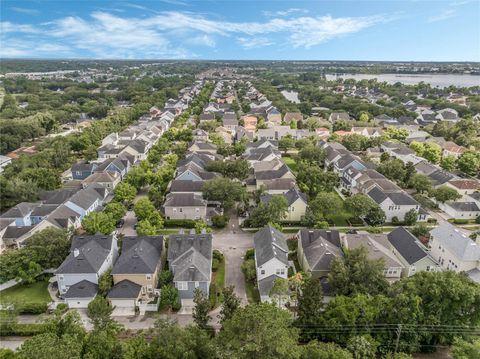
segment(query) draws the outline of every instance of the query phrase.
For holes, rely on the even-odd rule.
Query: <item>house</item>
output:
[[[193,142],[188,149],[189,152],[198,152],[198,151],[216,154],[217,150],[217,146],[215,144],[203,142]]]
[[[61,296],[65,295],[71,286],[85,280],[92,283],[97,284],[101,275],[111,268],[117,257],[118,252],[116,235],[114,234],[109,236],[103,235],[74,236],[72,242],[69,255],[67,257],[55,272],[59,290]]]
[[[254,234],[255,261],[257,277],[257,281],[261,302],[267,302],[271,301],[270,292],[276,279],[288,279],[288,248],[285,236],[279,231],[270,225],[268,225]]]
[[[162,206],[164,214],[167,219],[192,219],[190,220],[206,219],[207,215],[207,201],[200,196],[193,193],[169,193],[167,195],[163,206]]]
[[[467,151],[467,148],[457,145],[454,143],[450,141],[449,141],[441,147],[443,147],[443,156],[452,156],[456,158],[460,157],[463,153]]]
[[[92,174],[97,166],[97,164],[95,163],[91,163],[79,162],[72,165],[71,170],[72,175],[72,179],[77,180],[83,180],[85,179]]]
[[[353,134],[357,134],[370,138],[374,138],[379,137],[383,135],[383,129],[378,127],[352,127],[351,131],[349,131]]]
[[[367,252],[367,258],[370,260],[382,260],[384,264],[384,273],[385,277],[390,283],[400,279],[404,267],[400,260],[395,256],[389,248],[389,243],[386,234],[373,234],[367,233],[365,234],[345,234],[341,239],[343,248],[350,249],[361,247],[365,248]]]
[[[0,218],[7,219],[15,219],[15,226],[19,227],[30,226],[32,225],[30,216],[32,212],[38,205],[38,203],[25,202],[21,202],[11,208],[0,216]]]
[[[395,216],[399,221],[403,221],[406,213],[413,209],[418,213],[420,209],[420,204],[414,199],[404,191],[394,192],[389,192],[385,193],[377,187],[375,187],[366,194],[377,203],[385,213],[387,222],[391,222]]]
[[[117,312],[117,315],[135,315],[135,309],[138,305],[140,301],[142,290],[142,285],[133,282],[127,279],[125,279],[114,284],[108,293],[107,298],[115,309],[114,308],[114,312]]]
[[[74,309],[83,309],[88,308],[88,304],[96,297],[99,288],[98,285],[87,280],[82,280],[70,286],[69,286],[68,290],[62,295],[64,299],[69,308]]]
[[[348,113],[344,112],[332,112],[330,115],[328,120],[330,123],[334,123],[338,121],[348,121],[350,120],[350,116]]]
[[[212,272],[212,234],[175,234],[169,236],[168,253],[167,258],[170,270],[173,274],[173,281],[178,291],[183,306],[193,306],[194,291],[198,288],[208,296]]]
[[[455,219],[476,219],[480,214],[480,209],[478,205],[473,201],[464,202],[462,201],[449,201],[451,202],[439,203],[439,208],[450,216]]]
[[[228,129],[222,126],[215,128],[215,133],[220,136],[225,144],[230,145],[233,143],[233,137],[232,132]]]
[[[343,253],[341,249],[341,244],[340,235],[338,231],[311,229],[302,229],[296,234],[297,242],[297,256],[300,266],[304,272],[309,272],[315,278],[327,277],[331,264],[334,259],[343,257]]]
[[[456,122],[459,120],[458,113],[455,109],[450,108],[447,108],[437,111],[436,119],[443,121]]]
[[[199,128],[193,130],[193,137],[194,141],[205,142],[207,142],[209,138],[208,132],[205,131]]]
[[[416,237],[403,227],[398,227],[387,235],[388,242],[390,243],[390,249],[397,257],[403,265],[402,276],[408,277],[413,275],[418,272],[424,271],[431,272],[435,272],[439,270],[439,267],[437,263],[428,253],[426,248],[418,241]]]
[[[255,177],[257,185],[257,186],[261,186],[264,182],[272,180],[284,179],[288,178],[292,179],[296,179],[294,175],[286,165],[283,165],[283,166],[276,170],[259,171],[255,172]]]
[[[64,205],[74,211],[80,215],[80,220],[82,220],[85,216],[94,211],[102,204],[103,200],[102,196],[96,189],[88,187],[79,191],[70,198]]]
[[[307,196],[297,188],[293,188],[284,193],[283,196],[287,199],[288,207],[283,219],[285,221],[301,221],[306,214],[307,204]],[[273,195],[267,193],[261,196],[260,201],[263,203],[268,203],[272,199]]]
[[[296,123],[303,120],[303,115],[299,112],[286,112],[283,119],[286,124],[291,124],[289,123],[294,122]]]
[[[256,163],[261,162],[273,161],[281,158],[281,154],[277,149],[272,147],[268,147],[264,148],[254,149],[247,151],[247,155],[244,156],[245,160],[252,166]]]
[[[124,153],[120,156],[118,158],[114,158],[108,159],[103,162],[97,166],[94,170],[94,172],[103,172],[107,171],[112,172],[118,172],[122,180],[124,179],[134,162],[134,158]]]
[[[199,119],[200,124],[201,122],[212,121],[216,121],[215,116],[215,115],[216,114],[208,112],[210,113],[204,113],[200,114]]]
[[[247,115],[242,117],[244,124],[243,128],[244,127],[246,131],[255,132],[258,120],[257,117],[251,115]]]
[[[266,111],[267,115],[267,121],[276,124],[280,124],[282,120],[282,115],[280,111],[275,107],[273,106],[269,106]]]
[[[11,163],[12,162],[12,158],[2,155],[0,155],[0,173],[2,173],[5,167]]]
[[[233,133],[234,133],[236,128],[238,125],[238,121],[235,113],[231,112],[228,112],[224,114],[223,119],[223,126],[229,130]]]
[[[105,171],[107,172],[97,172],[92,174],[82,181],[83,188],[86,188],[90,186],[98,186],[103,187],[109,190],[109,191],[113,191],[120,182],[121,181],[120,176],[117,172],[111,172]]]
[[[119,153],[126,153],[133,157],[135,160],[135,162],[142,161],[146,159],[147,158],[147,154],[152,144],[145,141],[141,139],[137,139],[129,142],[129,144]]]
[[[140,295],[143,296],[146,302],[150,301],[155,295],[155,288],[157,288],[159,274],[163,265],[161,258],[164,251],[164,240],[163,236],[146,236],[141,237],[124,237],[122,241],[122,251],[112,270],[113,281],[112,294],[111,298],[112,304],[121,307],[135,309],[135,303],[140,299],[136,289],[140,285]],[[128,298],[120,296],[120,293],[126,294],[127,289],[133,296]]]
[[[443,269],[458,272],[468,272],[475,269],[480,269],[480,244],[478,240],[474,241],[468,237],[459,229],[447,222],[443,222],[438,226],[430,231],[430,238],[429,245],[431,254],[438,262]]]
[[[181,180],[172,180],[169,185],[167,189],[168,192],[175,193],[193,193],[196,195],[201,196],[203,192],[203,189],[204,181]]]

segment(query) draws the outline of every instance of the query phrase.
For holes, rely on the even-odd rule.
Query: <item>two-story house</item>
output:
[[[308,203],[307,196],[297,188],[293,188],[282,194],[287,199],[288,206],[283,219],[285,221],[301,221],[306,214],[307,204]],[[262,195],[260,199],[261,203],[268,203],[274,196],[266,192],[266,194]]]
[[[279,231],[270,225],[268,225],[254,234],[255,261],[257,276],[257,281],[261,302],[271,302],[270,293],[276,279],[280,278],[284,279],[288,279],[288,248],[285,236]]]
[[[396,217],[399,221],[403,221],[406,213],[413,209],[418,213],[420,210],[420,205],[418,202],[405,192],[401,191],[397,192],[384,192],[377,187],[373,188],[366,194],[377,203],[385,213],[387,222],[391,222],[393,217]]]
[[[166,197],[163,207],[164,214],[167,219],[190,219],[194,220],[201,219],[206,219],[207,215],[207,201],[200,196],[193,193],[180,193],[176,192],[174,193],[169,193]]]
[[[89,300],[93,300],[94,296],[86,297],[79,303],[73,301],[70,303],[68,298],[79,299],[78,291],[80,286],[84,286],[90,292],[93,286],[84,281],[97,285],[101,275],[111,268],[116,259],[118,254],[117,239],[114,234],[109,236],[103,235],[74,236],[72,242],[69,255],[67,257],[55,272],[60,296],[66,298],[68,304],[78,308],[88,305]],[[69,293],[70,289],[76,294]]]
[[[194,290],[199,287],[208,297],[211,279],[212,269],[212,234],[193,234],[175,234],[169,236],[168,251],[167,258],[170,270],[173,274],[173,281],[178,291],[183,306],[193,306]]]

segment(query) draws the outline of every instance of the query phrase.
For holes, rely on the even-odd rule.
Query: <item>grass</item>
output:
[[[258,289],[255,284],[255,283],[247,281],[245,281],[246,292],[247,298],[249,303],[259,303],[260,301],[260,295]]]
[[[38,304],[49,303],[51,300],[51,298],[47,288],[48,286],[48,281],[40,281],[30,284],[19,284],[7,289],[0,292],[0,303],[3,304],[17,303],[26,304],[31,304],[29,303]]]
[[[290,168],[292,172],[296,175],[298,170],[298,165],[296,161],[291,157],[282,157],[282,159],[286,165]]]
[[[211,298],[211,304],[213,309],[219,306],[223,301],[223,289],[225,285],[225,262],[224,258],[219,264],[218,268],[216,272],[212,272],[212,282],[216,287],[210,286],[210,291],[212,291],[212,288],[215,288],[216,293],[211,292],[211,296],[212,295],[216,295],[215,299]]]

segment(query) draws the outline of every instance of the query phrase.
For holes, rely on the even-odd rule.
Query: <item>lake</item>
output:
[[[296,104],[300,103],[300,101],[298,97],[298,93],[294,91],[288,91],[284,90],[280,92],[285,98],[291,102],[296,103]]]
[[[354,79],[358,81],[365,79],[367,80],[376,78],[380,82],[385,82],[392,84],[399,82],[409,85],[417,84],[422,81],[429,84],[433,87],[439,87],[441,88],[453,85],[459,87],[463,87],[480,86],[480,76],[467,74],[326,74],[326,80],[335,80],[339,78],[347,79],[348,78]]]

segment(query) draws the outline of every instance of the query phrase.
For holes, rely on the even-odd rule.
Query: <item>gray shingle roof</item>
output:
[[[90,208],[96,201],[101,199],[99,193],[92,188],[85,188],[87,189],[80,190],[69,199],[69,202],[71,202],[75,204],[81,208],[86,210]]]
[[[448,206],[449,206],[457,211],[470,212],[476,212],[480,211],[480,209],[476,203],[474,202],[447,202]]]
[[[168,257],[169,265],[174,268],[174,281],[210,281],[212,257],[212,234],[177,234],[169,236]]]
[[[430,233],[441,245],[449,249],[449,251],[453,252],[457,258],[466,261],[473,261],[480,260],[480,245],[479,245],[469,238],[453,225],[447,222],[442,222],[439,226],[433,229]]]
[[[94,298],[98,291],[98,285],[87,280],[83,280],[69,287],[68,291],[64,295],[65,298]]]
[[[273,286],[275,280],[280,278],[281,279],[283,278],[274,274],[273,274],[269,276],[262,279],[263,280],[258,281],[258,286],[259,292],[261,296],[269,296],[269,294]]]
[[[268,225],[255,233],[254,238],[255,255],[257,263],[257,266],[261,266],[273,258],[277,258],[281,262],[288,266],[288,248],[285,236],[281,232],[269,225]]]
[[[44,204],[61,204],[67,201],[71,196],[77,192],[77,190],[75,189],[62,189],[64,190],[52,191],[45,191],[40,193],[40,200],[42,200]]]
[[[343,257],[343,254],[340,248],[340,237],[338,231],[332,231],[312,229],[303,229],[299,231],[299,236],[305,257],[312,271],[329,271],[331,263],[335,257]]]
[[[24,217],[30,213],[37,205],[38,207],[38,203],[22,202],[16,205],[1,215],[1,218],[20,218]]]
[[[368,192],[368,196],[374,200],[377,204],[381,204],[382,203],[387,199],[387,195],[377,187],[374,187],[373,189]]]
[[[164,205],[164,207],[183,207],[206,206],[207,202],[200,196],[193,193],[181,193],[175,192],[177,193],[169,193],[166,198]]]
[[[204,186],[204,181],[179,180],[173,180],[170,185],[170,192],[202,192],[203,184]]]
[[[421,246],[416,237],[411,234],[408,230],[403,227],[399,227],[388,234],[387,237],[392,246],[396,249],[401,256],[411,265],[426,257],[427,257],[427,253]]]
[[[139,297],[142,286],[138,284],[134,283],[126,279],[119,282],[113,286],[107,296],[108,298],[113,299],[136,299]]]
[[[92,235],[90,236],[77,236],[73,237],[70,253],[57,270],[56,273],[97,273],[109,255],[113,242],[113,236],[99,235]]]
[[[163,236],[151,236],[149,237],[124,237],[122,241],[122,252],[112,269],[112,274],[147,274],[154,273],[159,263],[163,246]]]

